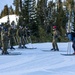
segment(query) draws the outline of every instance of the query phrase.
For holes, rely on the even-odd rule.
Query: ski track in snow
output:
[[[66,43],[58,43],[58,45],[60,49],[59,53],[58,51],[50,51],[50,50],[52,47],[51,43],[39,43],[38,44],[34,44],[33,43],[33,47],[35,47],[38,49],[17,49],[13,51],[9,50],[9,51],[13,53],[18,52],[22,53],[20,54],[22,55],[1,55],[0,58],[0,75],[75,75],[75,67],[74,69],[75,63],[75,56],[64,56],[60,54],[63,53],[67,53],[67,48],[68,44]],[[32,46],[32,45],[28,44],[27,47],[28,47]],[[74,50],[71,50],[71,54],[73,51]],[[1,50],[0,52],[1,54]]]

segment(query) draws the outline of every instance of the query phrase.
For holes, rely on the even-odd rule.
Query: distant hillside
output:
[[[9,15],[10,25],[12,21],[14,21],[16,25],[19,18],[19,16],[16,16],[14,13],[13,15]],[[6,23],[8,20],[8,16],[4,16],[6,17],[2,17],[0,20],[0,25],[2,23]]]

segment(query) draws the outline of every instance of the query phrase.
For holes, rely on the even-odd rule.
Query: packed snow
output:
[[[2,52],[0,49],[0,75],[75,75],[75,56],[73,55],[69,56],[65,56],[61,54],[71,54],[73,53],[72,44],[71,42],[67,42],[63,43],[65,42],[58,43],[59,49],[59,51],[50,51],[51,47],[52,49],[52,44],[51,42],[48,42],[44,43],[32,43],[34,44],[30,43],[25,45],[29,48],[27,49],[18,49],[18,46],[13,46],[17,49],[13,50],[8,49],[8,50],[10,54],[11,55],[1,55],[1,51]]]

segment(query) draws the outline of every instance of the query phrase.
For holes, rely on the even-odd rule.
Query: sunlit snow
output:
[[[72,54],[73,52],[73,50],[71,46],[72,45],[71,41],[69,44],[68,42],[62,43],[64,42],[58,43],[59,49],[59,51],[50,51],[51,47],[52,49],[52,44],[51,42],[48,42],[44,43],[35,43],[31,44],[31,43],[25,45],[30,49],[18,49],[18,46],[13,46],[17,49],[13,50],[8,49],[9,52],[11,52],[11,55],[4,55],[0,55],[0,75],[75,75],[75,58],[74,54],[73,56],[65,56],[60,54]],[[1,50],[0,53],[1,54]]]

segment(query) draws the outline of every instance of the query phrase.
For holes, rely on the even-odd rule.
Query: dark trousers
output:
[[[75,53],[75,40],[72,45],[72,47]]]

